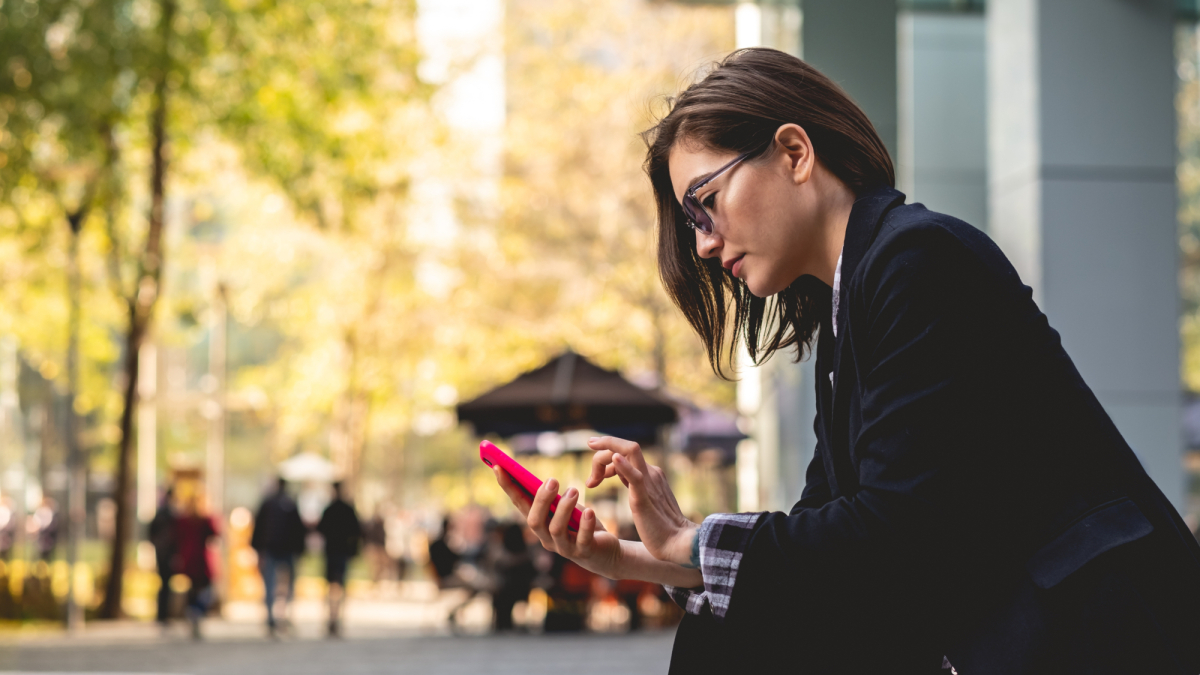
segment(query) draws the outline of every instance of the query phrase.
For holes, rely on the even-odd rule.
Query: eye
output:
[[[715,206],[715,200],[716,192],[712,192],[704,197],[701,203],[707,209],[712,210]]]

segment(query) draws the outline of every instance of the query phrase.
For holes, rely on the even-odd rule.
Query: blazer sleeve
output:
[[[859,485],[857,491],[830,500],[821,454],[830,450],[820,446],[808,473],[813,483],[790,514],[770,513],[759,519],[742,560],[738,585],[733,588],[726,622],[739,621],[782,605],[802,606],[815,613],[849,605],[867,607],[888,583],[904,579],[904,570],[920,569],[921,558],[940,551],[947,533],[947,516],[954,513],[961,455],[971,451],[962,434],[970,414],[973,382],[968,381],[973,331],[981,330],[971,308],[982,303],[984,277],[969,248],[950,233],[932,226],[896,234],[876,244],[859,266],[848,290],[849,329],[843,349],[852,348],[860,396],[860,432],[851,451]]]

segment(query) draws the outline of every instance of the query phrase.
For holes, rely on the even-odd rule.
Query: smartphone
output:
[[[514,481],[527,495],[531,500],[543,482],[495,445],[485,440],[480,443],[480,459],[490,467],[499,466],[505,470]],[[569,517],[568,530],[578,532],[582,514],[577,506]],[[561,495],[556,495],[551,503],[550,512],[555,514]]]

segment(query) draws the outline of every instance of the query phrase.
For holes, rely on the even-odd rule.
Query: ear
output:
[[[786,170],[795,184],[799,185],[808,181],[811,177],[816,160],[811,141],[805,130],[799,125],[792,123],[782,125],[777,131],[774,138],[776,149],[786,163]]]

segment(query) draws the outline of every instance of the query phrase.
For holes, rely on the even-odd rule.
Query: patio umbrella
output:
[[[643,389],[623,378],[619,373],[599,367],[570,349],[541,367],[523,374],[511,381],[457,406],[458,420],[471,423],[477,435],[496,434],[505,437],[526,433],[590,429],[647,444],[656,442],[658,427],[677,421],[678,416],[672,401],[657,391]]]
[[[709,409],[688,405],[682,409],[680,422],[676,430],[681,450],[692,459],[705,450],[720,450],[722,466],[732,466],[736,461],[736,446],[742,440],[749,437],[738,428],[738,419],[736,413],[715,409]]]
[[[278,470],[281,477],[291,482],[333,482],[336,477],[336,470],[333,464],[323,457],[311,452],[305,452],[293,456],[279,464]]]

